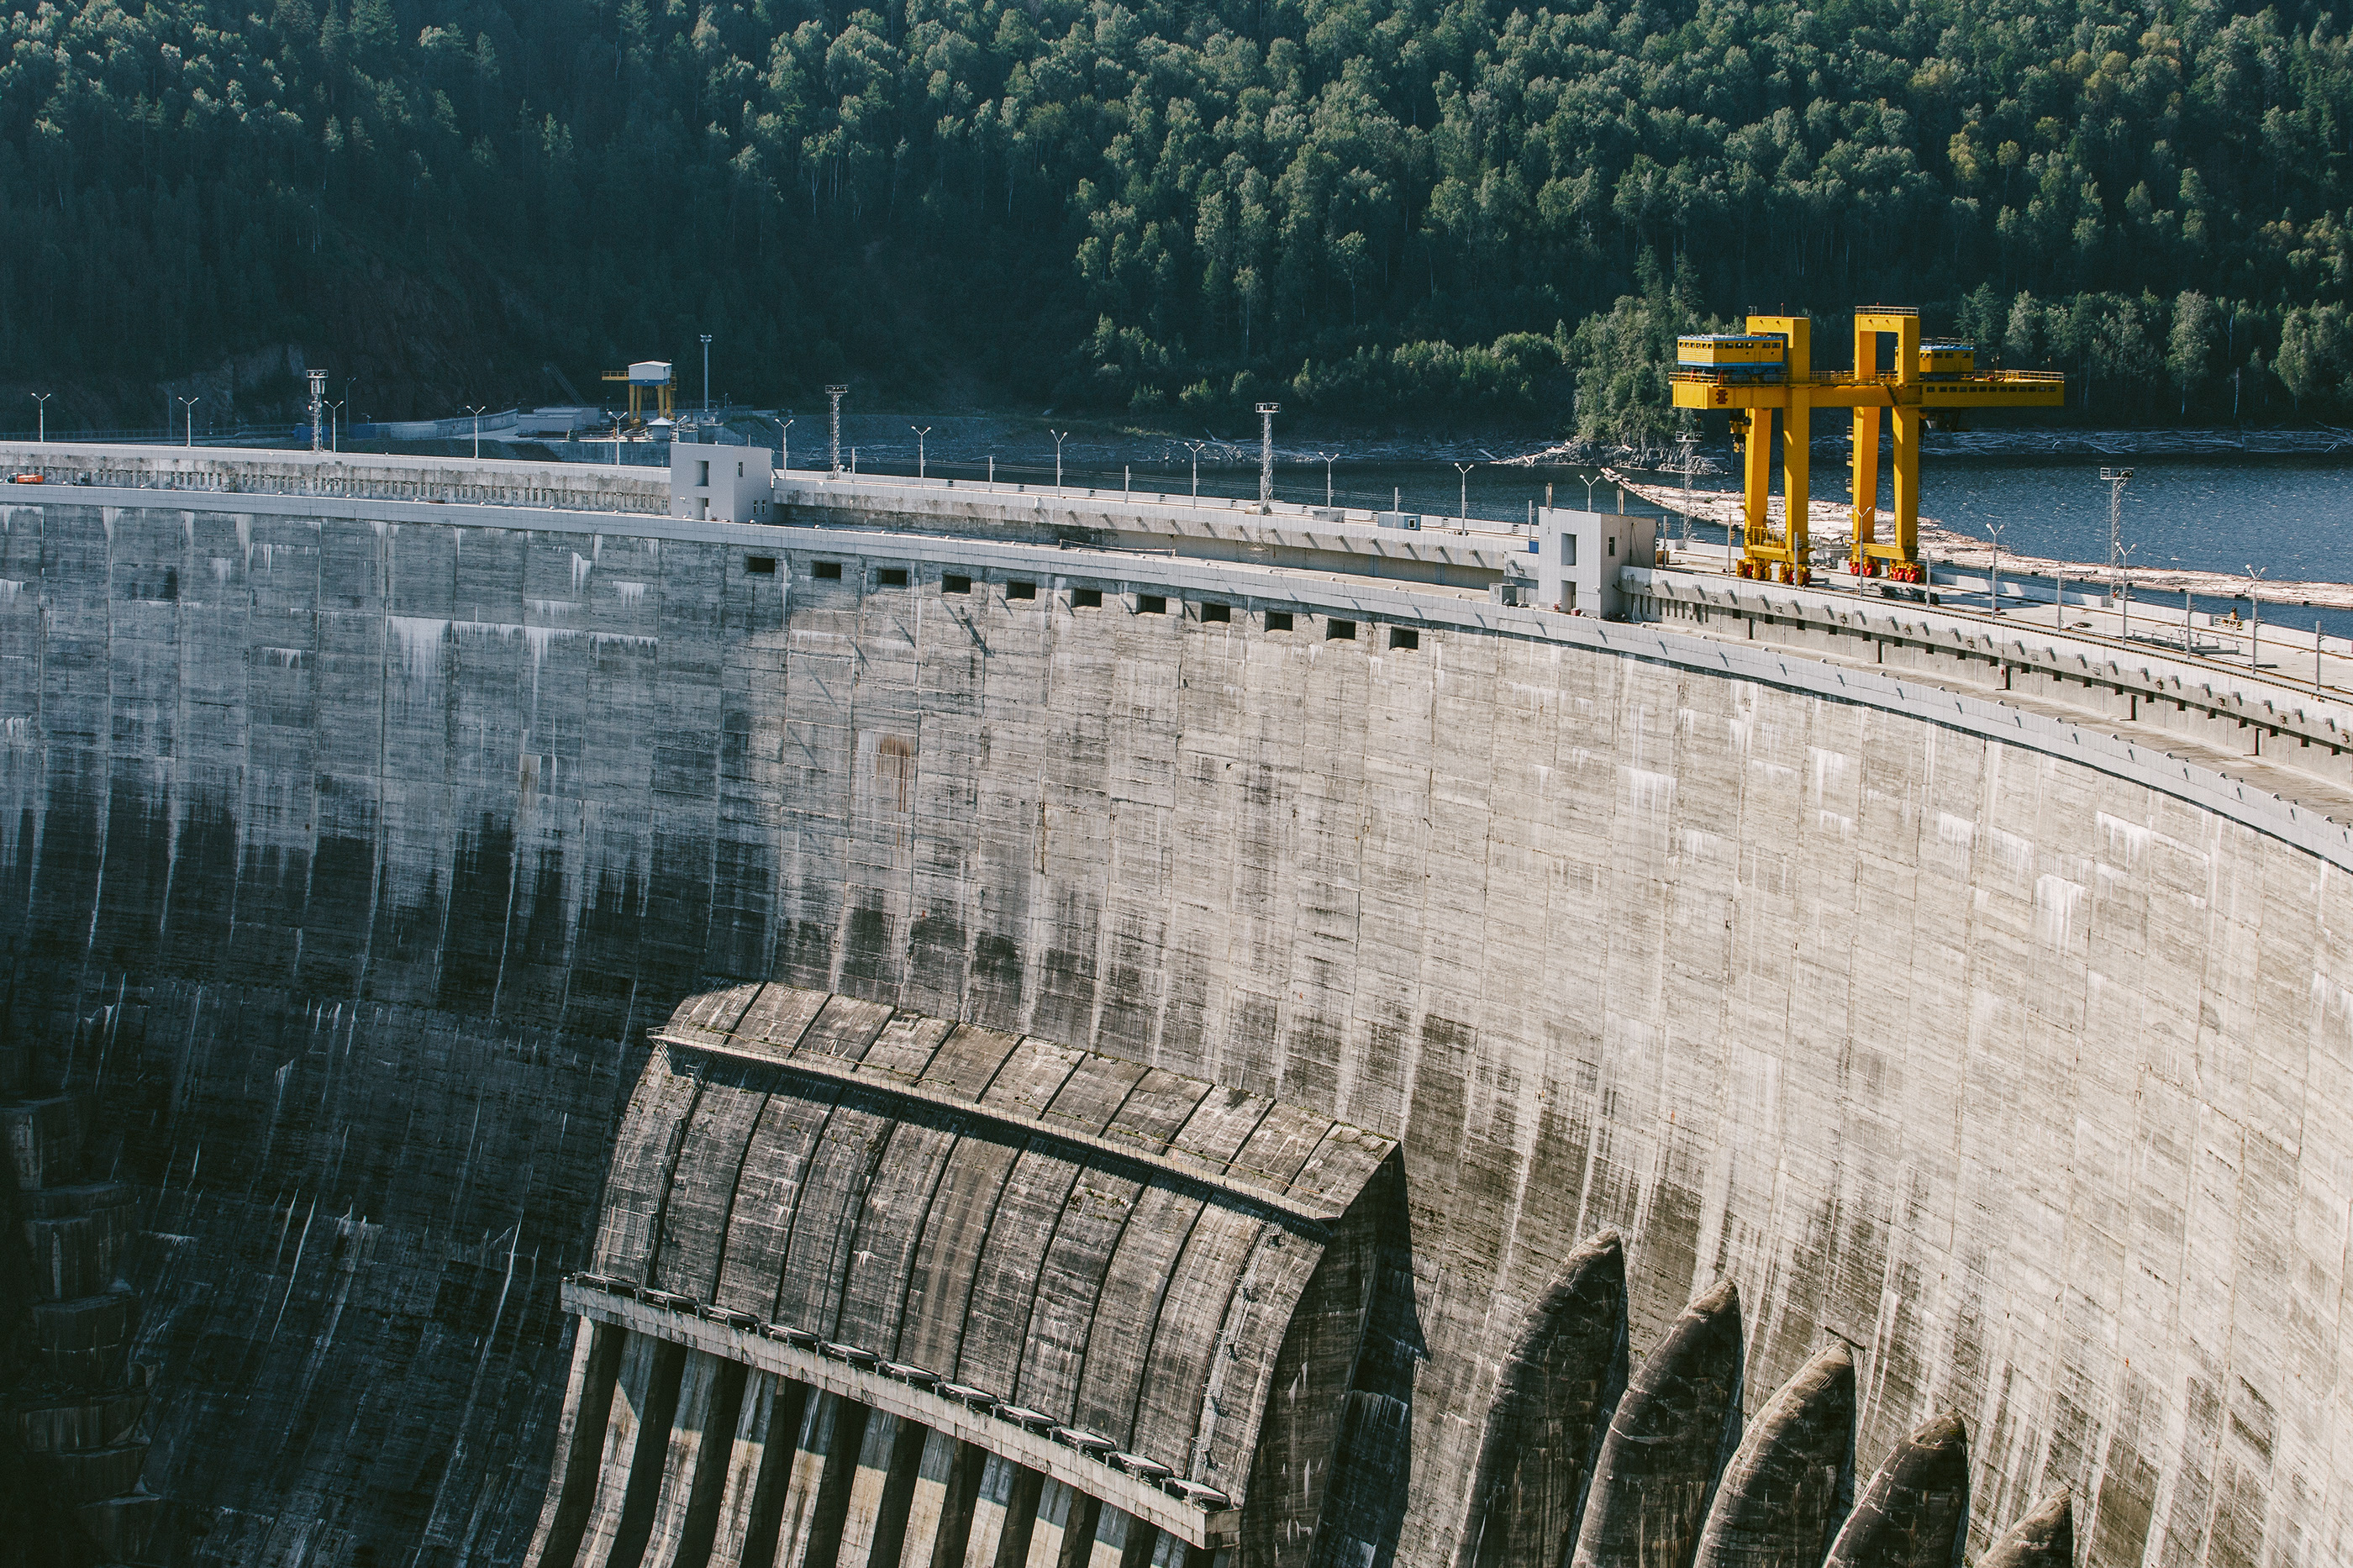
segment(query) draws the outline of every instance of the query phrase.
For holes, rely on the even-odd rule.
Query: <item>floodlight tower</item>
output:
[[[2111,468],[2103,467],[2099,476],[2101,481],[2109,485],[2111,492],[2109,510],[2109,566],[2112,598],[2120,595],[2125,555],[2121,535],[2121,493],[2126,485],[2134,476],[2131,468]]]
[[[322,449],[322,414],[325,384],[329,373],[322,369],[312,369],[306,372],[310,391],[309,405],[311,420],[311,449],[314,453]]]
[[[1262,506],[1271,501],[1273,466],[1273,451],[1271,437],[1272,416],[1281,410],[1278,403],[1259,403],[1255,407],[1261,419],[1261,451],[1259,500]]]
[[[840,409],[841,400],[849,389],[845,384],[829,384],[824,389],[830,404],[829,436],[829,469],[837,475],[842,471],[840,439]]]

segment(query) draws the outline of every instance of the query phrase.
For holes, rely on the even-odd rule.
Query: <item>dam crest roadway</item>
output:
[[[2213,628],[2113,624],[2093,605],[1987,615],[1951,573],[1918,596],[1735,578],[1717,552],[1659,551],[1651,519],[1568,510],[1465,531],[1341,510],[802,473],[690,476],[758,448],[677,447],[671,469],[56,444],[0,454],[47,482],[0,491],[0,868],[13,964],[5,1089],[21,1230],[45,1263],[24,1302],[58,1378],[30,1421],[61,1517],[126,1561],[1102,1568],[1117,1564],[2319,1564],[2353,1553],[2344,1305],[2353,1152],[2353,668],[2313,641],[2251,668]],[[136,1365],[138,1442],[110,1426]]]

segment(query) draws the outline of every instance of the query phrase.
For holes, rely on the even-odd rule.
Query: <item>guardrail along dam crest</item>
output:
[[[2328,1564],[2353,1557],[2344,1300],[2353,1172],[2353,709],[2338,692],[2176,647],[1975,613],[1878,579],[1816,588],[1662,550],[1646,519],[1565,510],[1483,532],[1324,509],[771,470],[733,447],[677,447],[702,470],[132,448],[16,448],[0,519],[0,898],[10,962],[0,1092],[12,1163],[6,1459],[27,1562],[579,1568],[2002,1568]]]

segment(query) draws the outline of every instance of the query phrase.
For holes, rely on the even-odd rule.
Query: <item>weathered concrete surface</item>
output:
[[[746,574],[744,537],[591,520],[378,517],[61,491],[0,510],[0,852],[14,1028],[37,1038],[46,1079],[96,1090],[146,1202],[128,1258],[163,1382],[148,1484],[214,1509],[203,1551],[225,1562],[512,1561],[525,1552],[551,1467],[569,1354],[553,1275],[578,1264],[642,1031],[706,978],[777,977],[1058,1040],[1246,1088],[1401,1138],[1412,1265],[1406,1382],[1350,1390],[1352,1430],[1410,1445],[1397,1557],[1428,1564],[1455,1556],[1499,1363],[1577,1245],[1607,1227],[1625,1236],[1630,1346],[1642,1358],[1693,1295],[1722,1278],[1743,1293],[1748,1399],[1761,1402],[1836,1337],[1858,1346],[1858,1463],[1870,1471],[1924,1418],[1957,1410],[1972,1430],[1974,1540],[2068,1489],[2089,1563],[2324,1561],[2353,1555],[2342,1312],[2353,1095],[2353,898],[2326,834],[2028,716],[2003,740],[1980,708],[1644,631],[1465,618],[1432,604],[1412,650],[1375,635],[1412,604],[1271,574],[974,544],[974,592],[941,592],[942,546],[890,547],[911,586],[882,587],[835,538],[773,530],[774,575]],[[1083,572],[1105,604],[1075,609],[1054,578]]]
[[[1571,1562],[1573,1568],[1643,1568],[1653,1563],[1683,1563],[1695,1551],[1719,1473],[1734,1452],[1742,1427],[1743,1324],[1736,1288],[1727,1280],[1710,1289],[1678,1317],[1628,1382],[1593,1464],[1588,1493]]]
[[[1822,1562],[1852,1501],[1854,1395],[1853,1357],[1841,1342],[1823,1351],[1768,1400],[1748,1428],[1720,1479],[1694,1561],[1698,1568],[1810,1568]]]
[[[1472,1481],[1471,1513],[1462,1539],[1462,1562],[1485,1568],[1527,1563],[1555,1568],[1573,1547],[1592,1459],[1627,1376],[1624,1248],[1614,1231],[1588,1242],[1567,1258],[1563,1273],[1534,1308],[1500,1369]]]
[[[1958,1417],[1948,1414],[1931,1418],[1897,1445],[1864,1489],[1831,1546],[1827,1568],[1961,1568],[1970,1510],[1968,1448],[1966,1428]]]
[[[2072,1497],[2063,1492],[2043,1503],[2004,1532],[1980,1559],[1980,1568],[2072,1568],[2076,1560],[2073,1522]]]

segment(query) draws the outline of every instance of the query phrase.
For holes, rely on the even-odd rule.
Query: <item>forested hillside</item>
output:
[[[579,383],[630,356],[676,356],[694,391],[697,332],[713,332],[714,382],[741,399],[797,397],[843,376],[876,395],[1129,410],[1194,422],[1263,396],[1339,416],[1525,417],[1610,436],[1656,427],[1658,355],[1676,328],[1756,304],[1814,307],[1834,359],[1847,305],[1914,300],[2013,363],[2069,368],[2090,416],[2122,419],[2335,417],[2347,412],[2353,350],[2346,307],[2353,68],[2343,26],[2320,7],[2127,6],[2065,0],[1652,0],[1519,8],[1499,0],[910,0],[890,12],[751,0],[15,0],[0,83],[0,378],[28,423],[19,389],[77,388],[148,423],[156,382],[283,342],[363,381],[354,399],[378,415],[448,412],[465,397],[556,400],[543,363]]]

